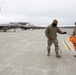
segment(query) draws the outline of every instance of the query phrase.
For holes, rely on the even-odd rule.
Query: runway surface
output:
[[[69,32],[67,33],[69,34],[61,35],[63,34],[58,34],[58,38],[60,50],[58,50],[62,52],[60,53],[62,57],[60,59],[55,57],[54,45],[52,43],[51,52],[51,56],[49,57],[47,57],[47,39],[45,35],[45,29],[37,30],[21,30],[19,29],[15,32],[12,31],[14,30],[10,30],[6,32],[0,32],[0,75],[76,75],[76,58],[74,56],[75,53],[74,48],[72,44],[69,40],[69,36],[71,35],[72,31],[72,29],[61,29],[61,30]]]

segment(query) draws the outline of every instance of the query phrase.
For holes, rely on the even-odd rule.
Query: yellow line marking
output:
[[[66,42],[67,44],[72,51],[74,50],[66,40]]]
[[[62,39],[62,42],[66,49],[68,50],[67,46],[66,45]]]
[[[70,46],[72,51],[73,50],[75,49]],[[68,40],[70,39],[68,38],[67,38]]]
[[[69,40],[69,37],[66,38]]]

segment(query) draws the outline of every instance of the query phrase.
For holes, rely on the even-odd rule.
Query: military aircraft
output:
[[[34,25],[30,25],[29,22],[9,22],[11,23],[4,24],[0,24],[0,31],[4,31],[5,32],[10,29],[14,29],[14,32],[17,28],[21,28],[22,30],[33,29],[33,30],[36,29],[44,29],[45,27],[36,26]]]
[[[23,30],[32,29],[44,29],[46,27],[36,26],[33,24],[29,22],[18,22],[18,24],[22,25],[19,27]]]
[[[33,29],[33,30],[36,29],[45,29],[45,27],[35,26],[31,26],[21,25],[20,27],[22,30]]]
[[[10,29],[14,29],[14,32],[17,27],[18,29],[20,25],[17,23],[8,23],[6,24],[0,24],[0,31],[4,31],[5,32]]]

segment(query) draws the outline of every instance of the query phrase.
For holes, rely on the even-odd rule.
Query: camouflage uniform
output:
[[[52,44],[53,43],[54,43],[56,55],[58,52],[59,46],[58,46],[57,33],[63,34],[65,33],[61,31],[58,26],[55,26],[55,28],[52,24],[50,25],[49,25],[46,27],[45,34],[47,38],[50,38],[50,40],[47,40],[47,45],[48,43],[47,47],[47,51],[50,52],[50,47]],[[53,22],[55,22],[54,20]]]
[[[57,38],[52,39],[48,40],[47,39],[48,47],[47,45],[47,50],[50,51],[50,47],[52,44],[53,43],[54,43],[55,49],[56,52],[59,48],[58,43],[58,42]]]
[[[71,36],[76,36],[76,21],[75,23],[75,27]],[[73,45],[75,49],[75,53],[74,57],[76,57],[76,43],[73,43]]]
[[[72,36],[76,36],[76,25],[75,28],[73,31]]]
[[[75,23],[75,27],[71,36],[76,36],[76,21]],[[76,51],[76,44],[73,44],[75,49]]]
[[[50,50],[50,46],[52,45],[52,42],[54,42],[55,48],[55,50],[58,50],[58,42],[57,37],[57,33],[63,34],[65,32],[63,32],[57,27],[58,26],[54,27],[51,25],[50,25],[46,28],[45,33],[47,38],[50,37],[50,40],[48,40],[48,48],[47,46],[48,49],[46,50]]]

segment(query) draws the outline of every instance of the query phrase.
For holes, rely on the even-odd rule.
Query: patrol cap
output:
[[[55,18],[53,21],[54,24],[57,24],[58,22]]]

